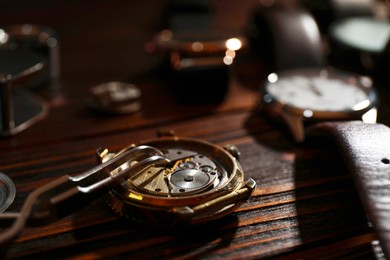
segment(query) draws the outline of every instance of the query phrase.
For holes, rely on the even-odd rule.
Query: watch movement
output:
[[[221,217],[230,213],[249,198],[256,184],[252,179],[245,181],[242,168],[234,155],[238,156],[236,146],[230,146],[225,149],[204,141],[193,139],[167,136],[143,142],[141,146],[154,147],[157,156],[161,156],[167,160],[162,163],[156,164],[150,164],[135,173],[131,177],[124,179],[115,187],[109,191],[108,201],[111,208],[118,213],[134,220],[160,226],[170,226],[178,224],[197,224]],[[97,153],[102,163],[117,155],[113,153],[108,153],[105,149]],[[116,170],[119,172],[132,166],[136,161],[128,161]],[[114,170],[111,175],[118,174]]]

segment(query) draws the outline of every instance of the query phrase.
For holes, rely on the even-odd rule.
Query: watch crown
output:
[[[255,189],[257,185],[256,181],[251,178],[249,178],[245,184],[246,186],[253,190],[254,189]]]

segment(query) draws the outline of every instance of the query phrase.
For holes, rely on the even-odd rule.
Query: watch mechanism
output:
[[[109,192],[108,203],[114,211],[136,221],[161,226],[171,226],[184,223],[191,224],[200,223],[227,215],[249,198],[256,184],[251,178],[245,183],[242,168],[235,157],[225,149],[204,141],[193,139],[173,137],[162,137],[145,142],[138,146],[133,145],[116,154],[103,149],[97,153],[102,163],[117,155],[130,149],[140,149],[140,153],[144,153],[144,150],[150,150],[150,163],[137,167],[115,187]],[[118,172],[133,166],[137,166],[138,162],[130,160],[109,174],[114,175]],[[166,159],[161,162],[153,162],[153,157]]]

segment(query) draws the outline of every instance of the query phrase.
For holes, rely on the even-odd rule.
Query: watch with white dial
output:
[[[375,123],[378,99],[370,78],[328,68],[300,68],[302,69],[288,70],[270,74],[262,88],[264,108],[272,115],[277,116],[284,120],[291,132],[295,141],[300,142],[304,141],[304,125],[308,122],[313,122],[339,120],[352,120],[360,119],[367,123]]]

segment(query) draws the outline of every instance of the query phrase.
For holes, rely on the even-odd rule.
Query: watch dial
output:
[[[268,94],[265,98],[276,100],[284,104],[297,108],[306,110],[326,112],[358,110],[363,109],[370,105],[369,92],[370,85],[367,81],[367,87],[363,86],[357,77],[352,76],[345,74],[332,74],[325,70],[299,70],[279,75],[275,74],[271,74],[266,85],[266,91]]]

